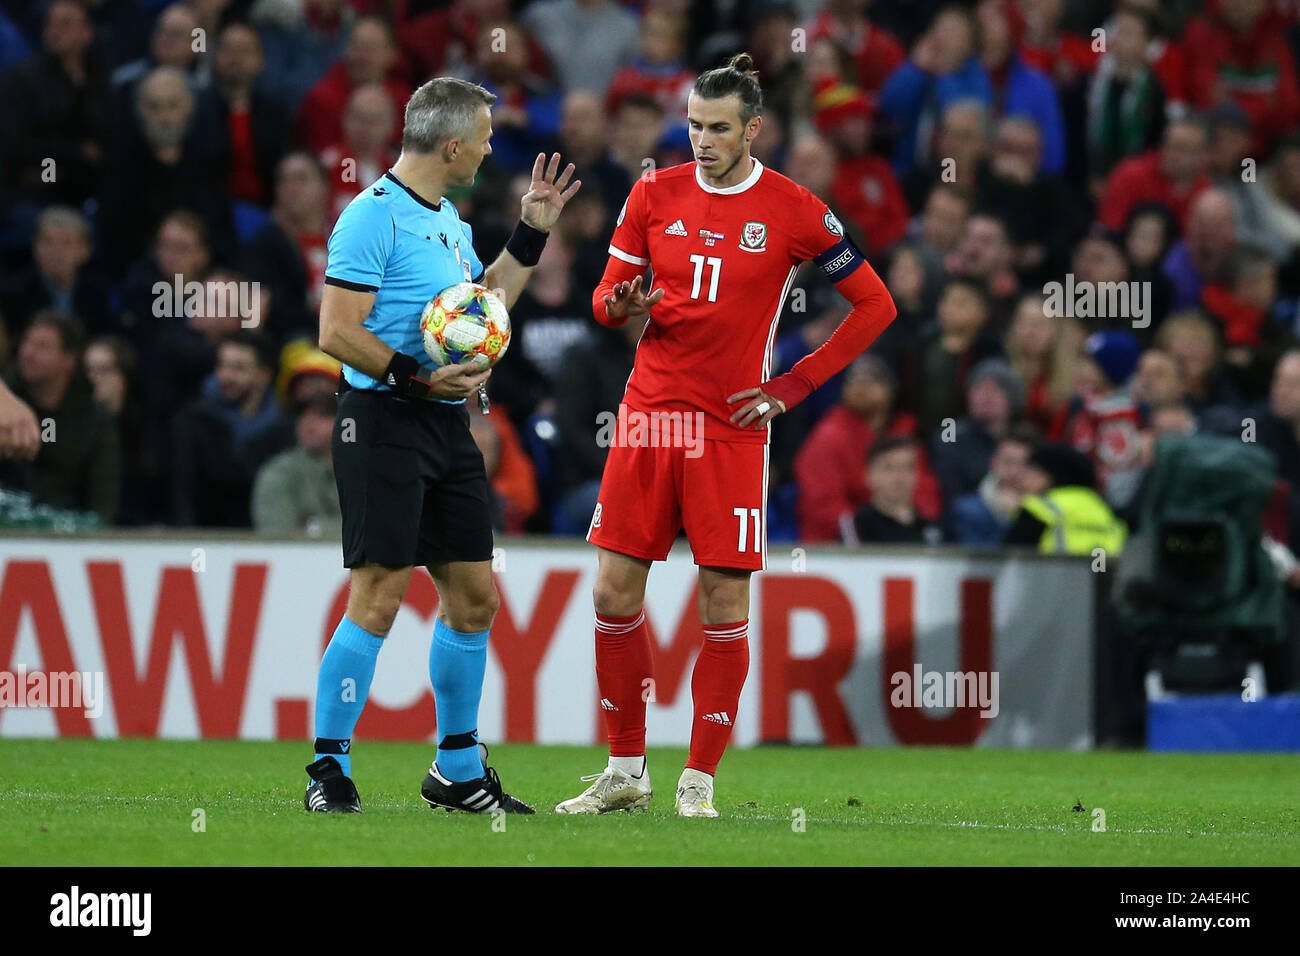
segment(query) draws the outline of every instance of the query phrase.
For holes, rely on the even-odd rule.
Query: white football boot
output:
[[[652,796],[652,790],[648,769],[643,762],[641,776],[634,776],[617,767],[609,766],[599,774],[587,775],[580,778],[583,782],[591,782],[591,786],[579,795],[556,805],[554,812],[564,814],[600,814],[619,810],[648,809]]]
[[[713,777],[698,770],[687,768],[683,772],[679,780],[676,796],[676,811],[679,816],[714,818],[719,816],[713,804]]]

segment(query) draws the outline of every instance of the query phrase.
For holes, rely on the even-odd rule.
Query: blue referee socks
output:
[[[373,677],[378,654],[384,639],[365,630],[344,616],[340,621],[327,647],[319,668],[315,715],[315,760],[328,755],[338,760],[344,775],[351,777],[350,745],[353,731],[364,707]]]
[[[434,693],[439,741],[436,762],[441,774],[454,782],[464,782],[481,778],[485,773],[477,745],[478,713],[486,667],[488,630],[470,633],[454,630],[438,618],[436,622],[430,651],[429,670]]]

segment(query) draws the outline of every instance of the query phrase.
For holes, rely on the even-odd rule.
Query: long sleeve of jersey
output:
[[[814,259],[833,282],[837,290],[852,303],[852,310],[823,345],[799,361],[790,371],[762,384],[763,391],[779,400],[789,409],[803,400],[862,353],[888,326],[897,315],[897,309],[885,285],[870,265],[860,257],[850,241],[845,239]],[[849,274],[837,279],[835,272],[845,268]]]
[[[593,315],[600,324],[613,327],[621,325],[626,321],[626,317],[619,319],[611,319],[608,315],[605,304],[606,297],[611,296],[615,286],[625,281],[629,281],[646,271],[646,266],[628,262],[611,255],[598,285],[593,293],[592,302]],[[651,290],[643,287],[642,293],[648,295]]]

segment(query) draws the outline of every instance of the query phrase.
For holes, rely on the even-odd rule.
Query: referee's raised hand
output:
[[[481,368],[467,361],[461,363],[448,365],[438,369],[430,378],[430,396],[445,399],[464,399],[474,394],[480,385],[486,382],[491,373],[491,368]]]
[[[576,167],[571,163],[559,174],[561,156],[558,152],[553,154],[549,162],[545,163],[545,153],[539,153],[535,161],[529,190],[521,199],[521,219],[527,225],[542,232],[548,232],[554,224],[567,201],[576,193],[581,184],[580,180],[570,181]]]

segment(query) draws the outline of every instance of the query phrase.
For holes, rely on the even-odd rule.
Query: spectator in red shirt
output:
[[[1188,215],[1193,202],[1210,184],[1206,171],[1208,133],[1203,123],[1189,117],[1167,123],[1160,147],[1120,162],[1109,176],[1100,200],[1098,219],[1114,233],[1122,230],[1132,209],[1142,202],[1157,202],[1169,208],[1186,229]]]
[[[1265,152],[1279,135],[1292,129],[1300,120],[1300,86],[1297,82],[1295,63],[1285,35],[1284,24],[1269,7],[1267,0],[1209,0],[1205,12],[1188,23],[1183,40],[1186,55],[1188,99],[1193,106],[1206,109],[1234,100],[1251,117],[1256,149]]]
[[[264,67],[261,39],[248,24],[234,21],[219,33],[213,59],[213,76],[218,112],[229,140],[230,157],[229,188],[232,199],[244,200],[265,206],[270,203],[275,166],[289,148],[290,114],[283,104],[255,84]]]
[[[1063,0],[1020,0],[1025,18],[1025,29],[1019,53],[1026,64],[1048,75],[1058,87],[1068,86],[1092,71],[1097,64],[1098,54],[1091,39],[1060,29],[1060,23],[1064,5]]]
[[[906,59],[906,50],[892,34],[871,22],[867,15],[871,4],[870,0],[827,0],[822,10],[806,28],[806,41],[809,47],[821,40],[830,39],[840,44],[848,50],[853,59],[857,76],[857,84],[869,97],[877,94],[890,74]]]
[[[1076,358],[1084,336],[1078,321],[1067,316],[1047,316],[1043,295],[1034,291],[1023,296],[1016,307],[1004,338],[1004,347],[1008,360],[1025,385],[1025,404],[1022,416],[1051,440],[1058,440],[1063,430],[1075,377]]]
[[[358,87],[373,83],[382,84],[393,104],[396,115],[402,116],[412,89],[396,75],[397,53],[391,29],[385,21],[376,17],[363,17],[356,21],[345,47],[343,60],[334,64],[303,98],[297,117],[298,142],[318,154],[343,138],[342,119],[349,97]],[[395,133],[391,145],[398,145]]]
[[[1092,382],[1082,389],[1066,431],[1066,439],[1075,449],[1088,455],[1096,466],[1104,497],[1115,508],[1126,508],[1132,501],[1141,477],[1141,433],[1147,425],[1145,413],[1128,393],[1127,386],[1137,367],[1141,349],[1136,338],[1126,330],[1113,330],[1093,334],[1085,340],[1080,359],[1088,373],[1085,380]]]
[[[900,238],[906,229],[910,213],[889,161],[869,152],[871,133],[871,104],[861,90],[842,83],[834,78],[825,78],[817,83],[813,99],[814,123],[816,128],[835,148],[839,156],[831,192],[831,201],[860,231],[866,243],[865,250],[869,256],[880,254]]]
[[[330,179],[330,222],[334,220],[359,192],[375,182],[397,159],[389,145],[398,124],[392,101],[380,84],[368,84],[355,89],[349,98],[342,122],[343,138],[320,153],[320,160]]]
[[[616,114],[623,97],[634,93],[649,96],[659,103],[670,122],[685,119],[687,97],[696,75],[686,67],[684,60],[685,21],[679,16],[650,7],[642,18],[639,39],[640,56],[634,62],[619,69],[615,74],[606,93],[606,112]]]
[[[916,436],[917,422],[913,415],[895,410],[896,379],[886,363],[877,356],[866,354],[855,360],[845,372],[840,403],[827,412],[804,443],[795,460],[795,475],[799,488],[798,512],[800,540],[808,542],[839,541],[852,522],[854,514],[871,499],[863,466],[868,451],[878,438],[889,436]],[[938,517],[941,504],[937,483],[923,449],[918,449],[916,490],[913,500],[916,511],[928,521]]]

